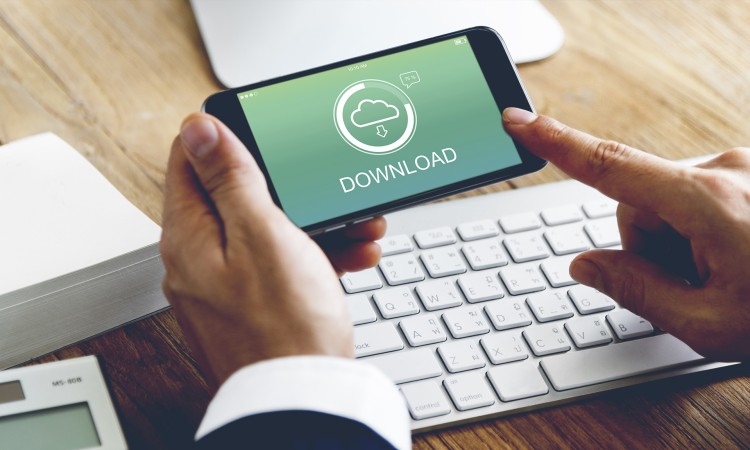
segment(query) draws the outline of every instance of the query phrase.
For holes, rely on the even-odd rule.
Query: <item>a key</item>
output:
[[[435,280],[422,283],[416,286],[416,290],[425,308],[430,311],[458,306],[463,303],[460,294],[451,280]]]
[[[382,287],[382,282],[375,269],[375,267],[357,272],[346,273],[340,280],[344,288],[347,293],[357,293],[369,290],[378,289]]]
[[[480,368],[486,365],[478,346],[473,340],[463,340],[461,341],[455,341],[440,345],[438,348],[438,353],[449,372],[454,373]],[[408,363],[413,365],[413,362]]]
[[[390,285],[397,285],[424,280],[425,276],[423,271],[414,255],[409,253],[382,258],[379,264],[381,271]]]
[[[503,251],[500,241],[496,239],[486,239],[465,244],[462,249],[464,255],[471,266],[473,270],[479,270],[503,266],[508,264],[508,260]]]
[[[544,234],[546,240],[556,255],[563,255],[581,252],[590,248],[590,245],[579,223],[547,229]]]
[[[355,357],[361,357],[403,349],[404,345],[393,325],[388,322],[383,322],[374,324],[357,326],[353,330],[353,334],[355,353]]]
[[[487,374],[493,387],[502,401],[506,402],[546,394],[549,390],[538,368],[538,363],[533,360],[510,363],[502,365],[489,369]]]
[[[439,376],[444,373],[433,351],[428,348],[420,348],[418,349],[403,351],[362,359],[363,362],[374,365],[382,371],[396,384],[420,380]]]
[[[424,345],[445,341],[448,337],[434,314],[423,314],[421,315],[405,318],[401,320],[400,325],[402,331],[406,337],[410,345],[414,347]]]
[[[545,258],[549,256],[549,252],[541,236],[536,232],[530,232],[507,237],[503,242],[511,257],[515,262],[520,263]]]
[[[612,338],[603,319],[595,316],[593,317],[583,317],[567,321],[565,327],[577,347],[582,348],[605,344],[612,342]]]
[[[499,272],[501,278],[506,288],[511,295],[520,295],[540,291],[546,289],[543,277],[535,266],[531,265],[515,265],[501,268]]]
[[[575,257],[575,255],[569,255],[571,256],[566,256],[549,259],[542,262],[540,266],[545,276],[552,287],[561,287],[576,284],[578,283],[574,280],[573,280],[569,273],[569,268],[570,264]]]
[[[479,372],[468,373],[446,377],[443,383],[447,391],[457,408],[462,411],[488,406],[495,403],[495,399],[488,385],[484,374]]]
[[[584,228],[587,234],[596,248],[602,248],[620,245],[621,241],[616,217],[608,217],[600,219],[594,220],[587,223]]]
[[[516,233],[540,228],[542,224],[538,216],[533,213],[517,213],[519,214],[508,215],[500,218],[499,223],[505,233]]]
[[[419,306],[410,289],[405,287],[401,287],[378,291],[373,295],[373,299],[383,317],[387,319],[409,315],[418,313],[420,310]]]
[[[527,299],[527,303],[536,318],[540,322],[547,322],[572,317],[574,314],[571,306],[563,291],[550,291],[531,295]]]
[[[590,314],[610,310],[615,308],[615,302],[610,298],[604,294],[588,286],[579,285],[571,287],[568,291],[568,294],[580,314]]]
[[[627,310],[622,309],[618,309],[607,314],[607,320],[619,339],[624,340],[632,339],[648,335],[654,333],[654,328],[650,322],[635,314]]]
[[[583,219],[583,215],[577,205],[564,205],[546,209],[541,212],[541,217],[548,226],[555,226],[580,221]]]
[[[492,302],[485,304],[485,310],[493,325],[498,330],[503,330],[520,327],[527,326],[532,323],[531,316],[528,312],[522,301],[508,298]]]
[[[504,295],[500,282],[497,276],[494,272],[487,271],[464,275],[458,278],[458,284],[467,300],[472,303],[502,298]]]
[[[346,302],[350,317],[354,326],[356,325],[373,322],[377,320],[377,316],[366,295],[362,294],[356,294],[358,295],[347,296]]]
[[[468,306],[463,308],[447,311],[443,314],[443,318],[450,331],[451,335],[455,338],[460,338],[488,333],[490,330],[489,326],[479,306]]]
[[[617,206],[617,202],[608,198],[602,198],[604,199],[587,202],[583,204],[583,210],[588,218],[594,219],[602,217],[612,216],[616,214]]]
[[[536,356],[540,356],[569,351],[571,347],[568,339],[563,331],[561,325],[553,324],[530,327],[524,330],[523,335],[525,339],[532,351]]]
[[[466,272],[467,268],[456,247],[451,246],[449,247],[443,247],[431,250],[427,250],[422,253],[420,257],[424,265],[427,269],[431,277],[436,278],[462,273]]]
[[[506,332],[493,334],[482,338],[480,342],[492,364],[501,364],[521,360],[528,358],[528,353],[524,345],[518,332]]]
[[[685,344],[669,334],[664,334],[631,341],[543,358],[541,365],[556,390],[565,390],[605,382],[667,369],[704,359]]]
[[[439,384],[431,380],[406,384],[401,387],[401,391],[405,398],[411,416],[416,420],[425,419],[447,414],[451,412],[449,402]]]
[[[451,244],[455,243],[457,239],[453,231],[450,227],[441,227],[428,230],[418,231],[414,236],[415,240],[420,248],[425,249]]]
[[[401,235],[387,236],[375,242],[381,247],[381,256],[388,256],[408,252],[413,250],[413,246],[409,237],[405,234],[399,234]]]
[[[480,221],[471,222],[460,224],[457,228],[458,233],[464,241],[470,241],[499,235],[499,229],[496,223],[490,220],[482,220]]]

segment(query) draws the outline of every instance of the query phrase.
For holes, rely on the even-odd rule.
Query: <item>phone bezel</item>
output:
[[[268,187],[275,203],[283,210],[283,206],[270,179],[268,171],[236,94],[346,66],[465,35],[469,42],[496,103],[500,111],[510,106],[535,111],[504,42],[496,31],[488,27],[473,27],[327,65],[248,85],[219,92],[210,96],[204,103],[202,110],[216,117],[228,126],[246,146],[260,167],[266,178]],[[303,231],[313,235],[417,204],[437,199],[540,170],[548,162],[535,156],[514,140],[515,146],[521,159],[520,164],[378,205],[302,227]]]

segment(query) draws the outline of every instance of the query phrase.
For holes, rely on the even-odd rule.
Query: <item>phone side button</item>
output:
[[[328,228],[325,229],[324,232],[325,233],[339,229],[343,228],[347,225],[345,224],[341,224],[336,226]]]
[[[352,225],[367,221],[374,219],[374,216],[370,216],[368,217],[356,220],[351,223]]]

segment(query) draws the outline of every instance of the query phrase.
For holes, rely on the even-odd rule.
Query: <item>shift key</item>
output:
[[[396,330],[392,324],[387,322],[370,325],[363,325],[355,327],[353,331],[355,357],[362,357],[382,353],[403,349],[404,345]]]

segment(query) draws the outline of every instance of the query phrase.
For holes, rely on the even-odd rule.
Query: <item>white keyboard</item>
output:
[[[559,404],[598,392],[725,365],[707,362],[678,339],[661,331],[596,290],[577,284],[568,274],[569,263],[578,253],[593,248],[619,248],[620,242],[615,215],[616,203],[576,181],[562,182],[417,207],[387,216],[389,234],[380,242],[384,255],[378,267],[341,277],[354,326],[355,356],[378,367],[399,386],[412,417],[412,431],[424,431]]]

